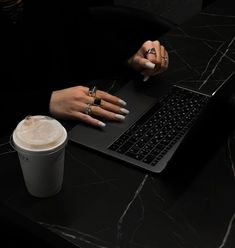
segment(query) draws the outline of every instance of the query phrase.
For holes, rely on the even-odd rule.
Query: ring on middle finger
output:
[[[152,54],[156,55],[154,54],[156,54],[156,50],[153,46],[152,48],[149,48],[145,53],[145,55]]]
[[[101,104],[101,98],[97,97],[95,97],[93,103],[93,105],[98,106],[102,105]]]

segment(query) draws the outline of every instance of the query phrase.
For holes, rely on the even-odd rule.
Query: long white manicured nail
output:
[[[145,76],[143,79],[144,82],[148,80],[150,77],[151,76]]]
[[[124,120],[125,118],[125,116],[119,114],[115,114],[115,118],[120,120]]]
[[[98,123],[99,126],[104,127],[106,126],[106,124],[100,121]]]
[[[118,101],[121,105],[126,106],[128,104],[123,100],[119,99]]]
[[[120,111],[125,114],[129,114],[129,110],[128,110],[124,108],[120,108]]]
[[[150,69],[154,69],[155,68],[155,64],[149,61],[150,62],[146,62],[145,64],[146,68]]]

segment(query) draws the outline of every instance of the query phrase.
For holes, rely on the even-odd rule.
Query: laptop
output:
[[[165,87],[162,83],[155,83],[156,87],[153,90],[147,86],[140,86],[140,82],[131,81],[127,83],[115,94],[128,103],[127,107],[130,112],[123,122],[106,122],[106,128],[97,128],[81,123],[77,123],[68,133],[69,141],[96,151],[118,160],[124,165],[131,166],[153,173],[161,173],[174,158],[179,151],[183,151],[196,143],[195,139],[200,137],[203,128],[212,126],[210,122],[212,114],[218,115],[218,110],[222,105],[221,103],[226,101],[234,91],[235,79],[234,72],[230,77],[223,81],[193,82],[182,82]]]

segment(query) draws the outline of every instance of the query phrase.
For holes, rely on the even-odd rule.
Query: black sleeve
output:
[[[43,77],[48,73],[44,73],[45,66],[42,66],[42,73],[40,72],[39,67],[44,60],[38,59],[37,56],[41,51],[34,53],[33,43],[35,43],[30,35],[25,33],[23,22],[23,17],[19,18],[18,23],[13,23],[11,18],[0,10],[0,28],[1,32],[0,47],[1,51],[0,62],[0,80],[1,84],[0,97],[0,104],[2,113],[4,113],[5,122],[1,122],[1,131],[12,130],[21,119],[28,115],[39,114],[49,114],[49,103],[51,94],[54,87],[48,78]],[[45,41],[43,47],[45,48],[46,44]]]

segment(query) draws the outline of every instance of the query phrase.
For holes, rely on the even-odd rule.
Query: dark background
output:
[[[177,24],[181,24],[186,21],[192,16],[198,13],[202,9],[206,7],[214,1],[210,0],[155,0],[114,0],[114,5],[122,5],[132,7],[139,9],[143,9],[164,17],[169,20]],[[28,247],[52,247],[52,246],[39,239],[32,234],[18,226],[14,225],[7,220],[7,221],[3,219],[1,222],[1,247],[15,247],[19,246]],[[102,2],[93,0],[94,4]],[[112,3],[112,1],[107,0],[108,3]]]

